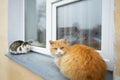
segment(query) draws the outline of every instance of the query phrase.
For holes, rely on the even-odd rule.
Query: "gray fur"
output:
[[[28,53],[31,49],[31,47],[29,43],[27,42],[23,42],[25,41],[17,40],[19,41],[15,41],[10,45],[9,50],[9,52],[12,54],[19,54]]]

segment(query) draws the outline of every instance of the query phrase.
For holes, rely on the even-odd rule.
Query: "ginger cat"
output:
[[[67,42],[67,39],[61,39],[59,40],[53,41],[51,40],[49,41],[51,46],[50,50],[52,55],[54,55],[56,59],[56,62],[55,62],[58,67],[63,74],[71,80],[105,80],[106,72],[107,72],[106,65],[105,61],[102,58],[96,50],[92,48],[88,47],[84,45],[77,44],[72,46],[69,46]]]

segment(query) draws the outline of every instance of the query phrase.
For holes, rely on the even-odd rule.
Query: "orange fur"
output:
[[[54,55],[58,47],[59,48],[63,51],[64,51],[64,55],[58,56],[57,55],[57,59],[56,63],[59,68],[63,74],[71,80],[105,80],[106,72],[106,64],[105,62],[96,50],[92,48],[88,47],[87,46],[78,44],[71,46],[68,45],[66,39],[60,39],[62,40],[50,41],[51,46],[50,51],[51,49],[51,54],[53,54]]]

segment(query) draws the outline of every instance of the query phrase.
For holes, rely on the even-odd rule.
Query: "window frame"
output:
[[[101,51],[98,51],[102,57],[103,57],[107,64],[108,68],[108,70],[113,71],[114,67],[114,46],[113,48],[114,44],[113,45],[114,41],[114,0],[102,0],[102,26],[103,28],[104,26],[104,30],[102,27],[102,37],[101,43],[102,41],[101,47]],[[56,7],[58,6],[67,4],[73,2],[78,1],[80,0],[58,0],[56,1],[46,0],[46,48],[42,48],[34,46],[32,46],[32,51],[38,52],[46,55],[50,55],[50,50],[49,52],[50,47],[49,40],[56,40]],[[23,24],[24,24],[23,26],[24,30],[23,28],[24,39],[22,40],[25,40],[25,0],[23,0],[23,14],[24,12],[23,19]]]
[[[114,50],[114,46],[113,48],[114,44],[113,45],[114,41],[114,0],[102,0],[102,34],[101,38],[102,36],[101,41],[101,49],[102,50],[98,51],[102,57],[103,57],[107,64],[108,68],[108,70],[109,70],[113,71],[114,61],[114,56],[113,58],[114,54],[113,56]],[[53,38],[52,36],[52,40],[56,40],[56,35],[57,37],[56,32],[56,28],[57,30],[56,25],[57,27],[56,22],[57,24],[56,19],[57,21],[56,16],[56,14],[57,10],[56,12],[57,7],[71,3],[79,1],[80,0],[64,0],[57,2],[53,2],[51,3],[52,7],[52,20],[51,24],[52,22],[52,27],[51,27],[53,31],[52,34]]]
[[[48,24],[46,24],[46,45],[45,45],[46,47],[44,48],[43,47],[31,46],[31,50],[35,52],[37,52],[43,54],[51,56],[50,51],[49,51],[50,45],[49,45],[49,40],[51,40],[51,34],[50,33],[51,33],[51,28],[49,27],[49,25],[52,25],[50,23],[48,23],[49,22],[47,19],[49,19],[49,17],[46,16],[46,23],[48,23]],[[23,40],[25,41],[25,0],[23,0],[23,17],[24,19],[23,19],[23,23],[24,25],[23,25],[23,32],[24,32],[24,35],[23,36],[24,36]],[[47,7],[47,6],[50,6],[49,2],[50,3],[49,0],[46,0],[46,9],[50,7]],[[48,13],[50,14],[50,12],[46,10],[46,15],[48,15]],[[50,35],[50,36],[47,36],[47,35]],[[22,0],[21,1],[22,1]],[[50,16],[50,15],[49,15]],[[48,27],[47,27],[48,26]]]

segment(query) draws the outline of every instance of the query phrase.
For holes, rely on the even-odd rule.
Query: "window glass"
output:
[[[29,41],[32,45],[42,47],[47,47],[45,46],[46,44],[46,0],[25,0],[25,37],[26,41]]]
[[[83,1],[79,1],[65,5],[64,5],[57,7],[57,39],[65,38],[65,37],[70,41],[68,42],[72,45],[77,43],[84,44],[88,46],[92,47],[98,50],[101,50],[101,29],[102,25],[101,27],[102,11],[102,1],[100,0],[81,0]]]

